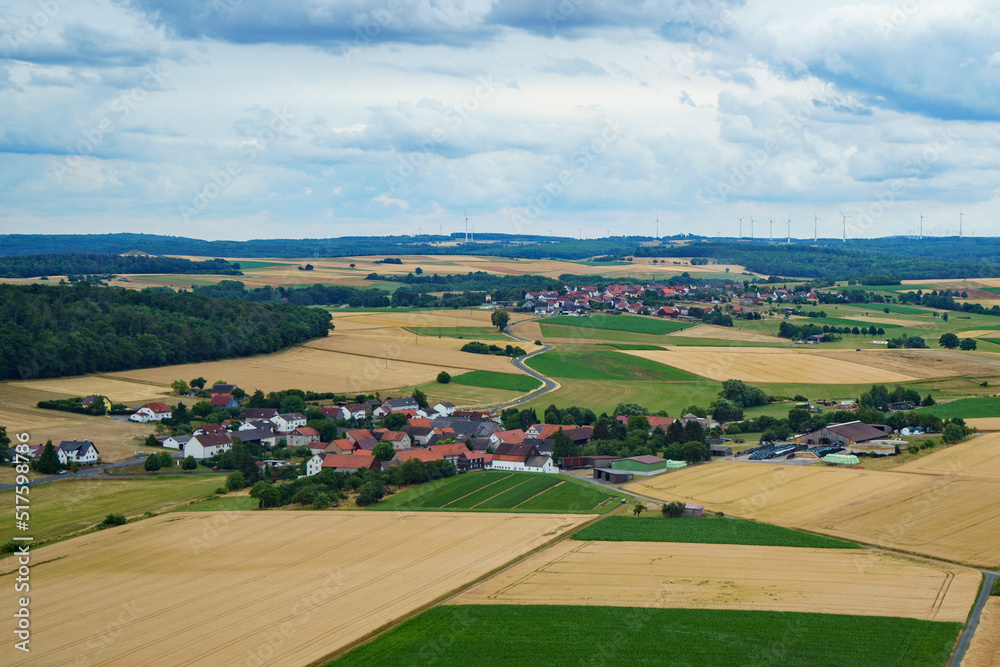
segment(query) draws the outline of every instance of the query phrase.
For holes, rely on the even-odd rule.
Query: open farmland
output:
[[[485,471],[456,476],[409,489],[371,507],[377,510],[439,510],[603,513],[612,510],[621,498],[620,494],[559,475],[497,471]]]
[[[607,605],[635,607],[735,609],[806,612],[874,616],[896,616],[926,620],[964,622],[978,591],[981,575],[975,570],[895,556],[873,550],[837,549],[644,542],[583,542],[564,540],[452,598],[453,604],[528,604]]]
[[[720,340],[769,343],[775,346],[789,344],[787,340],[754,332],[737,326],[728,327],[705,324],[700,324],[684,328],[668,334],[666,341],[670,342],[672,338],[699,338]]]
[[[662,382],[699,381],[705,379],[696,375],[642,358],[624,354],[620,351],[609,350],[591,347],[561,346],[555,349],[528,359],[525,364],[540,373],[551,377],[592,380],[656,381]]]
[[[240,664],[301,665],[316,661],[389,622],[512,560],[586,520],[585,516],[327,512],[250,512],[242,513],[176,513],[88,535],[43,548],[34,564],[32,585],[32,652],[18,659],[17,665],[76,663],[159,664],[168,652],[174,664],[201,665]],[[87,623],[74,622],[82,609],[86,609]],[[275,545],[295,545],[279,554]],[[205,622],[206,609],[218,622]]]
[[[514,391],[519,393],[530,392],[541,387],[541,383],[535,378],[527,375],[476,370],[452,378],[451,382],[467,386]]]
[[[895,472],[921,473],[925,474],[979,478],[1000,482],[1000,433],[990,433],[975,438],[965,443],[951,447],[896,468]]]
[[[626,353],[716,380],[735,379],[760,383],[811,383],[820,380],[830,384],[893,382],[906,382],[922,378],[958,375],[962,371],[936,365],[937,355],[890,354],[895,351],[876,350],[861,352],[846,352],[831,350],[772,348],[737,349],[722,347],[670,347],[662,351],[630,351]],[[1000,372],[1000,358],[987,360],[990,365],[996,364]],[[980,362],[978,358],[970,362]]]
[[[812,613],[763,612],[737,610],[626,608],[605,606],[509,605],[448,605],[433,608],[337,660],[338,667],[367,666],[402,667],[429,662],[448,667],[470,665],[470,656],[488,656],[491,664],[511,665],[538,664],[561,667],[594,664],[616,664],[652,667],[683,659],[683,664],[700,666],[781,664],[820,667],[906,665],[910,667],[939,667],[946,663],[961,624],[870,616],[840,616]],[[594,641],[570,641],[553,638],[554,627]]]
[[[110,513],[122,513],[129,517],[140,515],[146,512],[161,512],[186,503],[211,496],[225,478],[209,475],[194,475],[174,478],[162,477],[127,479],[62,480],[58,482],[32,486],[30,495],[32,516],[31,528],[35,543],[53,540],[100,523]],[[7,516],[13,516],[15,500],[13,491],[0,493],[0,510]]]
[[[735,544],[769,546],[822,548],[860,548],[856,544],[823,536],[792,530],[769,524],[731,518],[676,518],[668,520],[658,516],[637,517],[619,516],[610,516],[573,534],[573,540],[590,541],[648,542],[677,542],[707,544]]]
[[[933,414],[943,419],[948,419],[957,417],[965,419],[972,418],[995,418],[1000,416],[1000,397],[972,397],[974,398],[961,399],[924,408],[919,408],[918,411]]]
[[[815,465],[806,467],[720,461],[707,465],[695,466],[630,484],[628,490],[666,501],[678,500],[702,504],[711,510],[876,545],[982,567],[1000,567],[1000,479],[974,474],[988,469],[975,463],[991,456],[992,448],[977,449],[977,438],[940,453],[964,458],[963,466],[975,471],[971,474],[922,474],[844,469]],[[934,461],[935,455],[922,460]]]
[[[1000,666],[1000,597],[989,597],[981,614],[980,621],[966,654],[962,662],[962,667],[995,667]]]
[[[544,323],[549,324],[574,328],[631,332],[649,334],[666,334],[678,331],[689,326],[688,324],[648,316],[595,314],[587,317],[561,316],[546,318]]]

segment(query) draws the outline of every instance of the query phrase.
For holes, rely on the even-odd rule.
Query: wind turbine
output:
[[[422,235],[422,225],[419,225],[418,228],[418,236]]]
[[[774,219],[770,217],[769,218],[769,240],[773,242],[773,225]]]
[[[465,242],[468,243],[469,241],[469,220],[467,216],[466,212],[463,208],[463,214],[465,217]]]
[[[658,213],[657,213],[655,222],[656,228],[656,238],[659,239],[659,233],[658,228],[659,222],[658,217]]]
[[[742,225],[743,217],[738,217],[739,223],[739,239],[742,239]]]
[[[554,229],[550,227],[550,229],[548,231],[548,236],[551,237],[553,230]]]
[[[582,228],[578,228],[579,240],[582,240]]]
[[[755,239],[754,238],[754,220],[751,214],[750,219],[750,226],[751,240]]]
[[[787,243],[790,244],[790,225],[791,221],[789,216],[787,220]]]
[[[818,242],[818,228],[817,224],[820,219],[814,214],[814,242]]]
[[[960,209],[960,220],[959,237],[960,239],[963,235],[963,222],[964,214],[961,208]]]
[[[439,236],[443,236],[443,223],[440,223],[439,221]]]
[[[922,241],[923,237],[923,222],[925,218],[925,215],[924,217],[921,210],[920,215],[920,238]]]
[[[842,215],[843,221],[843,242],[846,243],[846,221],[848,217],[854,217],[852,216],[847,216],[842,213],[843,212],[837,211]]]
[[[474,239],[475,229],[475,225],[472,225],[471,230],[471,241],[474,245],[475,242]]]

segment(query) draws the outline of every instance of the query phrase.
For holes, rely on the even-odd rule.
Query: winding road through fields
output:
[[[513,359],[513,364],[519,369],[544,383],[543,387],[517,400],[493,408],[497,410],[520,406],[560,387],[558,383],[527,366],[524,362],[530,358],[544,353],[554,349],[552,345],[544,344],[541,349],[522,357]],[[510,332],[506,327],[501,332],[517,341],[530,343],[534,342]],[[545,318],[535,318],[523,322],[537,321]]]

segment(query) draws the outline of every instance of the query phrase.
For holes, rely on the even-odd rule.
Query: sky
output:
[[[738,236],[774,237],[866,237],[920,233],[944,236],[1000,234],[1000,7],[995,0],[903,0],[895,4],[786,0],[106,0],[0,0],[0,233],[82,233],[141,232],[213,239],[290,238],[461,232],[467,223],[477,232],[595,237],[626,234]]]

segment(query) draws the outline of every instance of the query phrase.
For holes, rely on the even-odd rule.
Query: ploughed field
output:
[[[173,513],[65,541],[36,551],[33,562],[31,654],[10,656],[17,665],[92,664],[178,664],[211,666],[229,664],[301,665],[319,660],[387,623],[483,575],[588,519],[584,516],[363,512],[290,512],[210,513]]]

